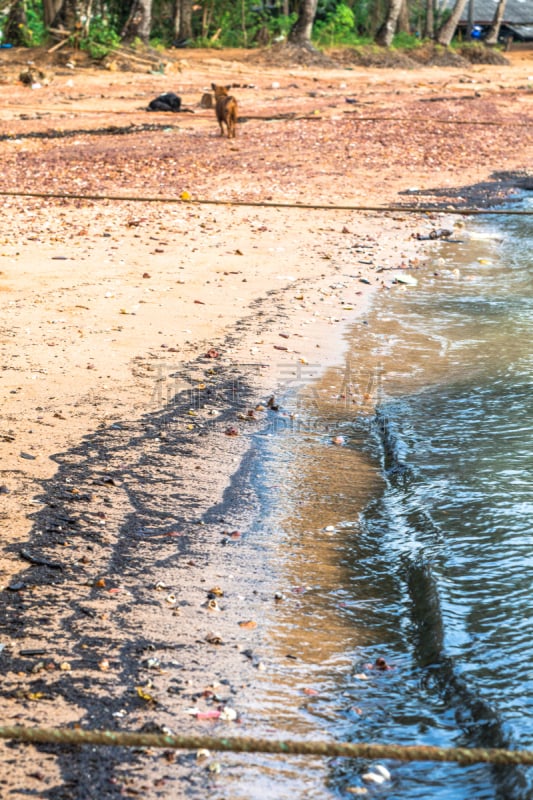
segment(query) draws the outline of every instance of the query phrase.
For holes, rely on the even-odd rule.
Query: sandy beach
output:
[[[533,81],[533,52],[509,52],[509,64],[391,70],[262,63],[245,53],[194,51],[170,55],[162,73],[43,62],[43,77],[33,89],[17,80],[26,54],[1,52],[0,147],[3,165],[0,264],[0,328],[2,423],[0,590],[2,594],[1,681],[5,724],[162,729],[199,732],[197,717],[183,712],[220,681],[234,689],[224,708],[238,705],[239,691],[250,696],[260,659],[262,613],[277,592],[254,544],[241,535],[258,505],[246,477],[254,435],[283,410],[283,393],[318,378],[330,366],[342,363],[346,332],[362,318],[376,292],[417,291],[402,281],[436,252],[430,233],[465,223],[453,210],[509,197],[521,185],[531,188]],[[171,768],[160,753],[105,753],[3,744],[0,784],[6,798],[29,791],[38,798],[205,797],[213,776],[192,757],[177,757]],[[233,85],[240,117],[235,141],[220,137],[213,110],[199,107],[212,80]],[[149,99],[172,89],[194,113],[147,113]],[[254,734],[262,723],[248,719],[237,732]],[[223,612],[218,614],[215,587],[224,592]],[[175,690],[175,670],[187,692]]]

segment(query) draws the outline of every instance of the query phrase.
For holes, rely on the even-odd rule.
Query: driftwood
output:
[[[68,36],[47,50],[48,55],[57,51],[67,44],[68,44],[70,36]]]
[[[133,54],[123,48],[119,48],[112,50],[108,55],[114,57],[119,57],[130,60],[134,62],[142,64],[153,67],[158,66],[161,62],[155,57],[141,57]]]
[[[107,54],[112,57],[127,59],[133,62],[152,67],[157,67],[162,63],[157,56],[141,56],[132,53],[122,45],[112,50]],[[52,46],[47,52],[52,53],[60,49],[67,44],[74,35],[79,34],[79,31],[69,31],[65,29],[51,28],[47,28],[51,34],[57,37],[61,37],[61,40]]]
[[[61,40],[47,50],[47,53],[53,53],[65,46],[67,44],[71,44],[78,47],[81,30],[78,26],[73,30],[69,30],[62,28],[59,29],[50,27],[47,31],[55,37]]]

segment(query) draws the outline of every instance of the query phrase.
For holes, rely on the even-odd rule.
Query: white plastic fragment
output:
[[[406,285],[411,286],[416,286],[418,283],[417,279],[412,276],[408,274],[402,274],[395,277],[396,282]]]
[[[376,773],[370,772],[362,775],[362,780],[368,783],[373,783],[377,785],[381,785],[387,780],[383,775]]]
[[[391,778],[391,774],[387,768],[384,765],[380,764],[376,764],[373,768],[374,770],[383,776],[386,780],[390,780]]]

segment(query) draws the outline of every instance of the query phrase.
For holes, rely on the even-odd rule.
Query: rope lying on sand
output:
[[[160,123],[144,123],[142,124],[131,124],[127,126],[121,126],[111,125],[101,128],[78,129],[34,131],[22,133],[14,133],[0,134],[0,141],[9,141],[34,138],[41,139],[47,139],[66,138],[84,135],[121,135],[147,132],[160,131],[170,128],[178,129],[176,126]]]
[[[523,209],[495,208],[485,209],[468,207],[458,208],[450,205],[442,206],[407,206],[398,205],[380,206],[341,204],[337,205],[329,204],[316,204],[281,202],[225,200],[186,197],[138,196],[107,194],[48,192],[5,190],[0,190],[0,197],[12,197],[77,200],[156,203],[167,204],[175,204],[218,205],[232,207],[294,208],[307,210],[368,212],[385,213],[408,213],[431,214],[439,213],[466,216],[487,215],[500,215],[529,216],[533,215],[533,209]]]
[[[263,753],[306,756],[362,758],[371,760],[388,759],[403,761],[413,761],[454,762],[464,766],[480,763],[503,765],[533,765],[533,751],[474,748],[441,748],[433,746],[411,746],[352,743],[257,739],[245,737],[182,736],[176,735],[70,729],[26,728],[22,726],[0,726],[0,738],[36,744],[111,746],[197,750],[204,749],[224,752]]]
[[[426,115],[406,117],[382,115],[366,116],[356,116],[358,108],[344,112],[351,114],[350,122],[391,122],[395,124],[405,123],[410,126],[415,123],[421,123],[426,127],[431,124],[438,125],[494,127],[503,128],[526,128],[530,126],[530,122],[520,122],[515,119],[507,120],[431,118]],[[6,141],[29,138],[67,138],[79,135],[122,135],[169,128],[178,130],[179,126],[166,122],[158,124],[138,124],[132,123],[126,126],[107,126],[100,128],[48,130],[0,134],[0,141]],[[273,115],[253,115],[239,116],[238,122],[259,121],[267,122],[274,121],[287,122],[294,121],[323,121],[328,119],[312,113],[287,112]],[[85,114],[115,116],[133,116],[138,119],[140,110],[144,111],[147,109],[123,109],[77,108],[75,113],[77,117]],[[49,108],[41,106],[35,109],[30,107],[28,111],[36,110],[40,113],[47,113],[71,111],[71,107],[59,108]],[[4,109],[20,111],[20,106],[6,105]],[[207,116],[198,116],[198,121],[204,121]],[[183,111],[195,113],[192,109],[182,109],[181,114]],[[439,98],[432,98],[424,102],[434,101]],[[168,116],[168,112],[150,112],[154,113],[162,113]]]

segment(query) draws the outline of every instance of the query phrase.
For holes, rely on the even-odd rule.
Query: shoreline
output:
[[[420,222],[411,217],[404,223],[394,222],[395,236],[400,229],[402,252],[379,239],[379,217],[332,212],[327,230],[315,245],[318,254],[296,250],[283,265],[275,263],[277,249],[286,258],[287,248],[276,243],[286,225],[274,218],[279,212],[268,209],[255,223],[264,237],[267,225],[275,227],[266,243],[259,243],[259,254],[251,253],[247,219],[234,226],[242,231],[230,246],[239,255],[224,254],[214,266],[194,243],[176,271],[173,255],[161,258],[150,273],[141,271],[149,260],[129,232],[155,225],[146,218],[133,227],[130,209],[119,209],[113,227],[126,230],[111,248],[120,249],[121,258],[113,258],[107,244],[83,241],[80,254],[64,258],[65,244],[27,243],[24,252],[14,253],[0,275],[5,324],[12,334],[2,342],[3,363],[12,365],[3,376],[5,443],[2,468],[5,504],[12,515],[21,496],[9,475],[22,475],[30,482],[51,477],[55,467],[45,454],[60,451],[99,425],[150,410],[156,411],[180,389],[188,389],[197,404],[203,369],[243,365],[257,373],[258,392],[274,393],[297,372],[310,380],[331,361],[342,341],[340,331],[363,310],[372,291],[391,283],[395,267],[415,261],[419,243],[408,238]],[[212,214],[187,210],[189,227],[194,222],[199,239]],[[296,211],[296,241],[304,241],[309,214]],[[165,249],[183,248],[179,233],[171,238],[167,229]],[[72,209],[81,227],[93,208]],[[352,264],[351,247],[363,242],[358,263]],[[204,359],[195,378],[195,360],[212,351],[217,357]],[[386,280],[374,272],[379,264],[386,267]],[[229,298],[236,291],[244,313]],[[38,217],[48,212],[46,203],[33,213]],[[179,376],[189,364],[190,375]],[[94,260],[103,266],[94,271]],[[241,251],[248,239],[248,253]]]
[[[372,265],[364,264],[352,279],[345,278],[343,264],[310,277],[306,263],[290,281],[285,269],[281,289],[267,288],[262,298],[253,297],[250,313],[229,324],[226,334],[199,342],[191,332],[183,344],[200,355],[185,363],[168,362],[169,354],[154,360],[164,389],[154,396],[154,381],[137,378],[134,408],[128,384],[123,395],[114,392],[112,411],[103,390],[81,383],[101,368],[98,334],[91,355],[95,369],[84,372],[84,359],[78,371],[74,398],[41,408],[42,423],[76,414],[76,426],[69,425],[67,437],[53,436],[54,455],[46,459],[46,440],[40,436],[39,451],[25,425],[35,411],[9,415],[16,446],[3,464],[2,483],[9,491],[2,498],[11,524],[4,529],[2,637],[3,691],[6,721],[23,723],[29,711],[33,725],[47,723],[52,702],[55,724],[134,729],[149,723],[197,732],[197,722],[183,720],[183,703],[164,674],[146,672],[147,659],[169,650],[188,657],[177,673],[200,690],[223,679],[236,687],[244,664],[241,651],[260,646],[260,631],[241,629],[239,623],[262,614],[255,592],[268,577],[260,563],[250,571],[251,551],[244,535],[256,508],[250,484],[239,476],[254,456],[249,439],[268,419],[267,398],[298,380],[308,382],[338,362],[347,345],[344,332],[362,316],[382,282],[374,266],[398,263],[398,246],[379,241],[372,244]],[[328,238],[369,240],[369,219],[348,220],[351,233],[344,233],[346,214],[328,232]],[[423,221],[394,222],[396,238],[402,235],[402,258],[415,257],[422,244],[409,236]],[[89,766],[60,756],[54,763],[55,781],[79,781]],[[224,613],[211,618],[205,607],[208,589],[224,584]],[[13,781],[27,780],[35,749],[17,746],[18,762]],[[134,689],[147,681],[156,687],[145,694],[157,697],[157,705],[139,699]],[[63,376],[58,370],[56,387],[49,371],[46,388],[54,398],[61,392]],[[164,401],[167,384],[184,387],[176,400]],[[23,474],[21,453],[37,454]],[[222,649],[205,641],[212,634],[228,646]],[[91,691],[80,691],[84,675],[91,676]],[[43,701],[28,704],[19,698],[43,696]],[[106,766],[112,773],[120,766],[111,758]],[[189,299],[199,296],[197,284],[190,289]],[[158,771],[158,763],[148,762],[150,774]],[[139,350],[134,338],[129,358]],[[24,302],[32,308],[26,284]],[[259,655],[249,663],[255,673]],[[24,520],[32,526],[22,533]],[[214,347],[219,357],[207,356]]]
[[[2,596],[2,692],[7,722],[39,725],[53,717],[54,723],[137,730],[154,725],[198,733],[198,721],[186,708],[234,707],[244,686],[251,693],[261,665],[261,626],[252,625],[271,604],[276,575],[264,567],[262,545],[246,538],[257,503],[246,475],[261,467],[249,445],[251,436],[269,421],[268,399],[328,373],[347,350],[346,330],[361,322],[377,291],[386,291],[394,277],[415,269],[434,242],[412,238],[446,224],[446,208],[429,215],[237,208],[70,202],[10,199],[5,202],[0,277],[3,420],[1,490],[3,551],[0,561]],[[212,775],[187,754],[171,765],[155,754],[100,755],[88,749],[73,753],[1,743],[6,791],[22,788],[60,800],[86,799],[89,789],[107,800],[135,791],[149,797],[174,797],[182,779],[191,798],[213,788]],[[237,141],[238,155],[208,133],[205,153],[199,145],[213,125],[210,118],[180,135],[190,172],[187,187],[199,193],[210,185],[215,196],[241,195],[270,144],[280,165],[253,180],[252,190],[264,196],[322,198],[331,179],[326,163],[331,133],[348,130],[329,126],[330,83],[340,79],[330,71],[320,83],[323,106],[323,149],[316,175],[300,165],[297,184],[271,129],[252,121]],[[345,159],[353,174],[336,173],[339,197],[393,199],[414,180],[394,144],[391,164],[375,153],[384,146],[358,128],[358,161]],[[79,163],[100,164],[101,152],[90,138],[71,145],[1,143],[8,157],[6,174],[34,181],[40,153],[50,180],[76,180]],[[160,133],[142,143],[163,156],[143,153],[138,171],[105,174],[105,182],[143,185],[143,170],[161,189],[186,182],[167,168],[170,148]],[[305,89],[316,90],[315,77],[306,71],[296,78]],[[224,592],[219,613],[208,604],[216,586]],[[422,177],[421,186],[436,185],[433,161]],[[284,73],[288,105],[295,78]],[[295,124],[284,141],[305,134]],[[210,159],[210,170],[198,169],[202,157]],[[252,718],[228,727],[255,726]],[[141,86],[161,79],[142,75]],[[459,176],[452,174],[450,180],[459,192]],[[259,101],[271,105],[269,89]],[[57,155],[66,157],[64,174]],[[379,75],[379,93],[387,79]]]

